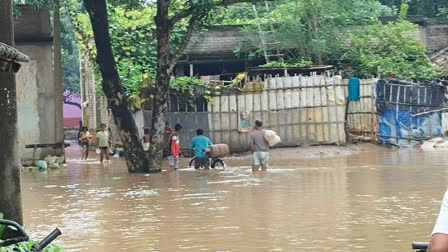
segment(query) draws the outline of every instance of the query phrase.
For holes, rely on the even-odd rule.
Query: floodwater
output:
[[[68,251],[305,251],[410,251],[411,241],[427,241],[438,212],[448,179],[448,151],[393,150],[374,148],[358,155],[314,160],[285,160],[265,173],[252,174],[248,166],[237,160],[224,170],[196,171],[189,169],[148,175],[142,174],[129,174],[122,161],[115,159],[111,164],[103,166],[94,160],[86,161],[69,160],[67,170],[29,171],[23,172],[23,199],[25,223],[33,239],[40,239],[54,228],[59,227],[64,234],[55,242]]]

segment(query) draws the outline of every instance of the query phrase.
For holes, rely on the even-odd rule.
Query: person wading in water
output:
[[[82,131],[81,131],[79,140],[83,149],[83,154],[81,159],[87,160],[89,152],[89,148],[90,140],[92,137],[92,136],[89,132],[87,127],[83,126],[85,127],[82,127]]]
[[[175,132],[170,136],[170,140],[168,150],[168,158],[169,162],[170,170],[174,170],[179,168],[179,164],[181,152],[180,147],[180,139],[179,139],[182,128],[181,124],[176,124],[175,127]]]
[[[98,147],[100,150],[100,162],[103,163],[104,157],[105,156],[107,161],[109,162],[110,161],[109,156],[109,132],[107,131],[107,127],[103,122],[100,127],[101,127],[101,131],[98,132],[96,136],[97,138]]]
[[[262,127],[263,123],[259,120],[255,120],[255,130],[251,133],[250,138],[250,148],[253,155],[252,170],[253,172],[258,171],[261,165],[262,171],[266,171],[268,166],[269,154],[269,147],[268,143],[265,138],[265,132]]]

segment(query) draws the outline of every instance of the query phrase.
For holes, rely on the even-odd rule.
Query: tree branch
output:
[[[171,27],[173,26],[182,19],[186,18],[191,15],[192,15],[194,11],[194,7],[189,7],[191,8],[188,8],[179,12],[169,20],[170,22]]]
[[[184,36],[181,43],[178,47],[176,51],[172,56],[170,60],[169,69],[171,73],[174,67],[178,62],[183,53],[187,47],[190,41],[193,34],[197,29],[198,28],[200,19],[201,19],[199,15],[193,15],[190,20],[189,23],[186,34]]]
[[[82,109],[82,108],[80,104],[75,102],[68,101],[64,101],[64,104],[72,105],[78,107],[81,111]]]
[[[63,94],[63,104],[73,105],[81,109],[82,111],[82,107],[81,104],[74,102],[72,100],[73,93],[70,91],[65,91]]]
[[[222,0],[216,5],[219,6],[227,6],[239,3],[249,2],[254,3],[268,1],[275,1],[273,0]]]

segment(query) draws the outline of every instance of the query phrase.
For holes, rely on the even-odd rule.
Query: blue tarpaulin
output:
[[[436,83],[420,84],[411,83],[389,79],[378,81],[376,86],[377,98],[377,108],[379,120],[379,143],[386,145],[393,145],[401,147],[410,147],[416,145],[421,140],[443,135],[440,112],[432,112],[444,106],[444,99],[445,87]]]
[[[348,88],[349,93],[348,100],[351,101],[359,101],[360,99],[360,79],[355,77],[351,77],[349,81]]]

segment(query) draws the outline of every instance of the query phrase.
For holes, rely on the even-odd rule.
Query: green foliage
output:
[[[281,67],[289,67],[289,65],[287,63],[279,61],[271,61],[271,62],[264,64],[258,66],[264,68]]]
[[[5,227],[6,226],[0,225],[0,239],[2,237]],[[0,219],[1,221],[4,217],[4,215],[1,211],[0,213]]]
[[[171,88],[177,91],[186,95],[187,99],[192,103],[196,97],[202,97],[206,99],[208,103],[214,103],[214,96],[217,96],[221,94],[221,89],[226,88],[231,88],[231,86],[210,85],[204,81],[196,77],[189,77],[185,76],[183,77],[173,78],[170,83]]]
[[[313,62],[302,58],[299,62],[295,63],[291,63],[275,61],[272,61],[266,64],[260,65],[258,66],[261,67],[269,68],[272,67],[309,67],[313,65]]]
[[[178,91],[188,92],[191,96],[194,96],[195,87],[200,86],[206,86],[205,82],[195,77],[182,76],[184,77],[180,77],[172,79],[170,83],[171,88]]]
[[[148,8],[136,10],[124,10],[126,9],[115,7],[117,8],[109,8],[109,30],[111,37],[112,47],[119,69],[125,67],[125,68],[129,67],[129,63],[135,65],[135,68],[141,70],[141,75],[150,70],[154,71],[157,61],[155,47],[156,49],[156,42],[153,35],[156,27],[155,26],[154,19],[156,12],[154,8]],[[124,61],[124,65],[120,63]]]
[[[420,15],[428,17],[444,16],[444,9],[448,7],[448,1],[444,0],[379,0],[383,4],[389,6],[393,8],[396,8],[404,3],[409,5],[409,15]]]
[[[56,3],[55,0],[14,0],[14,5],[18,6],[16,5],[28,4],[32,6],[36,9],[45,8],[52,10],[56,7]],[[19,15],[21,14],[19,12],[15,12]]]
[[[354,67],[355,75],[362,77],[375,76],[379,67],[383,76],[394,76],[400,79],[419,81],[430,80],[439,74],[438,68],[431,63],[426,54],[425,47],[415,38],[414,34],[418,27],[404,19],[408,7],[404,5],[401,9],[400,17],[397,21],[384,25],[380,23],[370,26],[362,32],[351,33],[351,43],[344,57],[345,64]]]
[[[409,8],[409,5],[407,4],[402,4],[400,7],[400,11],[398,17],[399,20],[405,20],[407,16]]]
[[[109,30],[111,38],[112,47],[117,65],[117,69],[124,89],[126,94],[131,99],[131,106],[139,107],[143,97],[137,98],[140,94],[138,93],[143,87],[148,76],[154,77],[156,73],[157,63],[157,57],[155,33],[156,26],[154,20],[156,13],[156,8],[152,5],[146,8],[133,8],[129,9],[128,6],[116,6],[108,5]],[[182,38],[185,33],[187,22],[181,21],[175,26],[171,32],[171,41],[173,52],[181,42]],[[93,41],[93,32],[91,28],[89,17],[87,13],[78,13],[76,18],[80,25],[84,35],[88,37],[90,41]],[[84,42],[80,45],[83,50],[88,50],[92,51],[96,54],[95,46],[91,43]],[[96,73],[97,79],[100,80],[100,74]],[[138,101],[135,105],[132,101]]]
[[[368,25],[376,22],[378,16],[383,15],[393,14],[393,10],[380,4],[376,1],[352,0],[280,0],[273,3],[270,12],[266,12],[264,5],[257,6],[257,10],[261,11],[258,19],[252,19],[249,24],[244,27],[245,40],[234,53],[241,55],[245,55],[249,58],[259,58],[263,56],[263,45],[259,39],[253,39],[260,36],[258,25],[260,24],[267,44],[266,49],[271,54],[282,53],[285,60],[298,61],[303,58],[318,64],[338,64],[344,52],[347,34],[350,27]]]
[[[75,29],[70,17],[70,16],[66,7],[61,7],[61,36],[62,58],[63,84],[64,90],[68,90],[74,93],[78,93],[80,90],[79,51],[75,34]]]
[[[29,251],[32,247],[34,245],[39,243],[37,242],[30,241],[28,242],[24,242],[16,244],[6,247],[0,247],[0,252],[24,252]],[[43,251],[44,252],[61,252],[64,251],[57,246],[53,244],[48,245]],[[6,226],[0,225],[0,238]],[[0,220],[3,219],[3,213],[0,212]]]
[[[255,15],[252,9],[252,3],[241,3],[230,6],[226,8],[218,8],[214,10],[210,22],[214,24],[230,25],[247,24],[251,24],[255,18]]]
[[[29,251],[32,247],[33,245],[38,244],[38,242],[32,241],[28,242],[24,242],[16,244],[6,247],[0,247],[0,252],[24,252]],[[52,244],[48,245],[43,251],[44,252],[63,252],[63,250],[56,245]]]
[[[438,9],[440,10],[439,11],[438,16],[441,17],[448,18],[448,7],[442,7]]]

